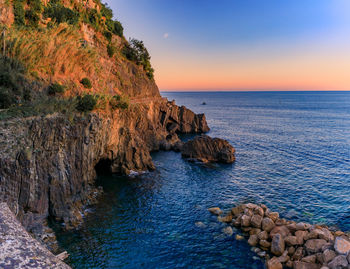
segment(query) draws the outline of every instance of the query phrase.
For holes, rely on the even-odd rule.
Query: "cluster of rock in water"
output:
[[[266,265],[268,269],[280,269],[284,268],[307,269],[331,269],[350,268],[350,238],[341,231],[333,231],[324,225],[313,225],[305,223],[299,223],[281,218],[278,212],[272,212],[264,205],[258,205],[249,203],[240,205],[231,209],[227,215],[223,216],[222,210],[216,207],[207,209],[213,214],[218,215],[218,220],[228,224],[224,231],[228,234],[233,234],[232,226],[239,228],[249,237],[248,242],[254,252],[259,256],[266,259]],[[236,239],[242,239],[244,238],[237,234]]]

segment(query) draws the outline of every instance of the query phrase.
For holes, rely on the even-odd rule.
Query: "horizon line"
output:
[[[347,89],[338,89],[334,90],[326,89],[159,89],[160,92],[350,92],[350,89],[346,90]]]

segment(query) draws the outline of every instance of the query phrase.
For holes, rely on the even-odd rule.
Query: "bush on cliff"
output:
[[[151,66],[150,60],[151,58],[148,51],[144,45],[143,41],[142,41],[135,39],[131,39],[125,46],[122,51],[123,55],[129,60],[134,62],[138,65],[142,65],[147,75],[150,79],[153,79],[154,75],[154,70]]]
[[[115,47],[111,44],[108,44],[107,47],[107,52],[109,56],[109,57],[113,57],[116,51]]]
[[[85,77],[85,79],[84,77],[81,81],[81,83],[85,88],[90,89],[92,88],[92,84],[90,80],[89,79]]]
[[[95,108],[97,103],[97,99],[95,96],[88,94],[83,96],[78,96],[77,101],[76,109],[81,112],[87,112],[91,111]]]
[[[114,95],[110,100],[109,102],[112,109],[114,110],[119,108],[120,109],[128,109],[129,105],[129,101],[127,97],[123,96],[123,97],[119,95]]]
[[[25,78],[26,70],[22,64],[18,61],[14,59],[9,58],[5,56],[0,56],[0,86],[1,90],[0,97],[0,109],[8,108],[15,104],[19,104],[25,101],[29,101],[31,98],[30,88],[28,87],[28,83]]]
[[[18,26],[22,26],[25,25],[25,19],[24,0],[14,0],[13,3],[13,8],[15,20],[15,24]]]
[[[51,84],[48,88],[48,94],[51,95],[56,95],[63,94],[65,91],[64,87],[58,83],[55,83]]]
[[[80,15],[79,13],[71,9],[65,7],[61,4],[57,2],[53,1],[53,2],[48,4],[48,5],[45,9],[43,14],[44,18],[50,18],[58,24],[66,22],[67,23],[72,25],[76,25],[79,21]]]

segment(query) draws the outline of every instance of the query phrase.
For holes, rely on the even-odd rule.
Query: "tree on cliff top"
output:
[[[150,61],[151,59],[150,55],[143,42],[139,40],[135,39],[131,39],[125,46],[123,50],[123,53],[127,59],[134,62],[138,65],[142,65],[147,75],[150,79],[153,79],[154,75],[154,70],[151,65]]]

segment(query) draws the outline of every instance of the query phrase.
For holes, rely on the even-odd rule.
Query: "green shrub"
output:
[[[145,71],[148,78],[153,79],[154,75],[154,70],[151,65],[150,60],[151,58],[148,52],[148,51],[144,45],[143,41],[140,41],[136,39],[131,39],[124,47],[122,51],[122,54],[129,60],[134,62],[138,65],[142,65]]]
[[[76,25],[79,22],[80,14],[77,12],[65,7],[61,4],[57,2],[51,2],[45,9],[43,15],[46,18],[50,18],[53,20],[58,24],[65,22],[72,25]]]
[[[116,51],[115,47],[113,45],[109,44],[107,46],[107,52],[109,56],[109,57],[113,57]]]
[[[40,20],[40,18],[39,14],[34,11],[35,10],[30,9],[25,12],[25,17],[27,21],[27,25],[33,27],[37,28]]]
[[[90,89],[92,88],[92,84],[90,80],[87,78],[83,78],[81,81],[81,83],[85,88]]]
[[[55,83],[51,84],[48,88],[48,94],[51,95],[55,95],[64,93],[65,90],[63,86],[57,83]]]
[[[15,19],[15,23],[16,25],[21,26],[25,25],[25,19],[24,0],[14,0],[13,3],[13,7]]]
[[[104,31],[104,35],[109,42],[111,42],[112,38],[112,33],[109,31]]]
[[[124,29],[122,25],[119,21],[107,20],[106,23],[107,29],[113,33],[121,37],[123,36],[123,31]]]
[[[107,21],[108,20],[111,20],[113,17],[113,12],[111,8],[109,8],[107,4],[101,4],[101,15],[105,17]]]
[[[91,111],[95,108],[97,103],[97,99],[95,96],[88,94],[81,97],[82,96],[78,96],[77,101],[76,109],[81,112],[87,112]]]
[[[96,9],[89,9],[87,14],[87,18],[84,20],[88,23],[94,28],[97,30],[98,30],[100,25],[101,15]]]
[[[0,108],[7,108],[13,105],[21,103],[21,102],[30,100],[31,98],[30,88],[24,76],[26,71],[23,65],[18,61],[8,57],[4,56],[0,56],[0,86],[1,90],[0,99]]]
[[[109,102],[112,109],[114,109],[114,110],[119,108],[122,109],[128,109],[129,105],[129,100],[125,97],[121,97],[120,95],[116,95],[112,97]]]
[[[15,94],[9,89],[4,87],[0,87],[0,109],[6,109],[17,103],[17,99]]]

